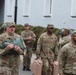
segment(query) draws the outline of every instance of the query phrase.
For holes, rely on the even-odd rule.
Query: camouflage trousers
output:
[[[12,74],[10,75],[19,75],[19,66],[12,66],[11,71]]]
[[[25,68],[30,68],[31,59],[32,55],[32,48],[27,47],[29,48],[28,49],[26,55],[24,55],[23,60],[23,66],[27,67]]]
[[[43,63],[42,70],[42,74],[40,75],[53,75],[53,65],[50,65],[48,59],[42,59]]]
[[[19,75],[18,72],[19,74],[18,69],[14,69],[7,67],[2,67],[4,66],[1,67],[0,65],[0,75]]]
[[[0,75],[11,75],[11,69],[8,67],[1,67],[0,65]]]

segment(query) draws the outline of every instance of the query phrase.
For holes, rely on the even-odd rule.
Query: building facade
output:
[[[71,28],[76,28],[76,0],[0,0],[0,11],[1,9],[0,14],[0,22],[4,23],[8,21],[14,21],[18,24],[22,24],[23,25],[24,23],[28,23],[34,26],[42,26],[46,27],[48,23],[51,23],[55,25],[55,27],[60,28],[68,27]]]

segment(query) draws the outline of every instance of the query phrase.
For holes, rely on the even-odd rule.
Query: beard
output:
[[[52,31],[50,30],[46,31],[49,33],[47,34],[52,34]]]

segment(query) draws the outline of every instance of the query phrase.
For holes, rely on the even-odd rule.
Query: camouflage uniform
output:
[[[21,49],[19,53],[17,55],[11,54],[13,55],[9,54],[9,50],[6,50],[6,47],[4,48],[1,47],[2,43],[8,39],[8,38],[13,39],[15,39],[21,37],[21,36],[15,33],[12,35],[10,35],[6,32],[0,35],[0,75],[19,75],[19,71],[20,59],[20,54],[23,54],[23,50]],[[11,25],[9,26],[13,26],[11,24],[13,23],[9,22],[7,23]],[[25,48],[25,44],[23,42],[23,44]]]
[[[25,56],[24,54],[23,61],[23,66],[27,68],[28,70],[30,67],[31,59],[33,46],[34,41],[36,40],[36,36],[33,31],[30,30],[28,31],[25,30],[21,32],[21,35],[26,45],[27,51]],[[29,39],[30,36],[33,37],[33,41],[32,39],[31,41],[28,45],[26,42],[30,40]]]
[[[70,33],[69,35],[70,31],[69,29],[65,29],[63,30],[67,32],[68,30],[68,35],[62,36],[64,37],[60,36],[59,41],[58,45],[59,43],[59,49],[61,49],[66,43],[70,42],[71,38],[71,37]]]
[[[74,42],[72,41],[68,43],[62,47],[59,53],[59,73],[65,75],[76,75],[76,44],[72,43]],[[75,33],[76,33],[76,32],[75,31]]]
[[[70,42],[71,38],[71,35],[67,35],[67,36],[62,37],[64,38],[60,37],[59,43],[61,49],[63,45],[64,46],[66,43]]]
[[[53,61],[57,60],[58,52],[57,41],[58,43],[57,38],[55,34],[53,34],[50,36],[46,33],[48,32],[46,32],[42,34],[38,40],[37,47],[37,56],[39,57],[40,56],[43,62],[42,73],[42,75],[52,75],[52,71],[53,73],[52,69],[53,71]]]

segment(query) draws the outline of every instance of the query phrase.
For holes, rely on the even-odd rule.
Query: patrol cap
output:
[[[67,28],[63,28],[62,31],[63,33],[65,31],[69,33],[70,31],[71,30]]]
[[[72,32],[71,36],[76,36],[76,30]]]
[[[48,23],[47,28],[54,28],[54,25],[53,24],[49,24]]]
[[[70,29],[64,28],[64,31],[70,31]]]
[[[12,26],[15,26],[15,22],[6,22],[6,26],[10,26],[8,27]]]
[[[25,23],[24,26],[26,27],[31,26],[27,23]]]

